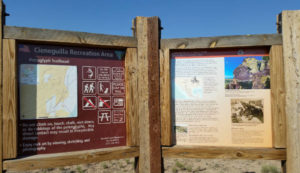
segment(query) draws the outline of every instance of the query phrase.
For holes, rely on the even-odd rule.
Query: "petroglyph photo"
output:
[[[254,57],[225,57],[225,89],[270,89],[270,74],[269,57],[267,56],[256,56]]]
[[[231,102],[231,115],[232,123],[264,123],[263,101],[262,99],[261,99],[232,99]]]
[[[175,127],[176,133],[188,133],[188,131],[187,126],[182,126],[178,125],[176,126]]]

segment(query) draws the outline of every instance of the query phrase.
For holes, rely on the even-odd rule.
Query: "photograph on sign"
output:
[[[249,147],[272,147],[271,115],[270,92],[270,69],[268,49],[264,48],[259,48],[237,49],[228,49],[204,50],[186,52],[180,51],[172,53],[171,62],[172,107],[174,142],[178,145],[224,146]]]
[[[92,48],[86,48],[62,46],[27,44],[18,44],[18,73],[19,109],[20,107],[18,122],[18,156],[24,156],[38,154],[55,153],[122,146],[126,146],[125,93],[124,68],[124,59],[125,51],[121,50]]]
[[[270,89],[270,78],[269,57],[267,56],[254,56],[252,57],[237,57],[233,58],[227,57],[224,58],[225,64],[225,89]]]
[[[264,123],[263,108],[263,100],[261,99],[254,99],[250,100],[242,99],[232,99],[231,102],[231,115],[232,123]]]

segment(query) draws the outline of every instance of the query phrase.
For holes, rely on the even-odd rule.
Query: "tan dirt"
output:
[[[281,173],[281,161],[253,160],[236,160],[214,159],[186,159],[168,158],[164,158],[164,165],[165,173]],[[52,168],[19,172],[22,173],[121,173],[125,172],[130,173],[134,173],[134,161],[133,157],[128,159],[124,159],[108,161],[97,163],[84,164],[80,165],[68,166],[60,168]],[[7,173],[16,173],[18,172],[12,171],[7,171]]]

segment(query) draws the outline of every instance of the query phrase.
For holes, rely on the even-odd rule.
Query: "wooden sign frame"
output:
[[[134,93],[135,91],[137,74],[134,70],[137,60],[137,55],[136,40],[132,37],[112,36],[108,35],[74,32],[28,28],[14,27],[4,26],[3,43],[3,83],[5,83],[2,88],[3,98],[2,96],[3,112],[2,117],[3,131],[1,132],[3,149],[1,156],[3,160],[3,170],[11,170],[16,171],[64,166],[78,164],[88,163],[107,160],[135,157],[139,156],[138,139],[136,133],[138,126],[138,118],[135,113],[136,109],[134,106],[137,101]],[[105,48],[122,48],[126,49],[125,62],[125,75],[126,97],[127,102],[126,107],[127,146],[90,150],[78,151],[63,153],[37,155],[21,158],[17,158],[17,111],[17,84],[16,45],[19,43],[33,43],[40,44],[77,46]]]
[[[163,146],[163,157],[199,158],[217,158],[240,159],[261,159],[282,160],[286,160],[286,149],[285,104],[285,96],[283,64],[282,43],[281,34],[271,34],[269,35],[258,35],[236,36],[202,38],[174,39],[164,39],[161,41],[160,60],[161,64],[160,65],[161,74],[160,79],[161,84],[160,91],[161,95],[160,99],[161,107],[161,123],[162,121],[161,141]],[[195,50],[221,48],[238,48],[256,47],[258,46],[270,47],[270,58],[271,94],[273,138],[273,148],[218,147],[188,146],[172,146],[172,126],[171,103],[171,86],[170,77],[171,67],[170,65],[171,59],[170,53],[174,50]]]
[[[243,159],[266,159],[287,161],[287,172],[297,172],[300,168],[299,123],[299,83],[300,79],[299,70],[299,52],[300,48],[299,31],[299,21],[300,11],[284,11],[278,18],[278,31],[283,34],[250,35],[236,36],[192,38],[176,39],[160,39],[160,21],[158,17],[137,17],[133,22],[134,37],[128,37],[65,31],[31,28],[4,26],[5,12],[2,0],[0,0],[0,32],[0,57],[0,87],[0,108],[0,171],[7,170],[17,171],[43,168],[58,167],[132,157],[136,157],[136,171],[145,172],[163,172],[162,158],[210,158]],[[23,158],[17,158],[17,83],[16,47],[17,43],[30,43],[56,45],[107,48],[119,48],[126,49],[125,62],[126,110],[127,146],[110,148],[61,153],[36,155]],[[270,59],[271,93],[271,104],[273,140],[273,148],[225,147],[178,146],[172,144],[171,88],[170,67],[170,52],[178,50],[194,50],[224,48],[235,48],[238,47],[246,48],[257,47],[268,47]]]

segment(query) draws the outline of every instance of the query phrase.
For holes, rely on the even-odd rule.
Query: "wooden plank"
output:
[[[161,172],[161,150],[160,146],[161,144],[160,137],[161,133],[160,120],[160,111],[159,80],[159,19],[156,17],[136,17],[136,35],[138,43],[138,81],[139,109],[138,113],[139,119],[140,148],[139,165],[139,171],[144,173],[148,173],[153,172],[157,173]]]
[[[286,116],[287,138],[287,172],[292,173],[299,172],[300,168],[300,143],[299,145],[300,137],[300,70],[299,72],[300,66],[300,10],[298,11],[282,11],[282,26],[283,44],[284,66],[284,73],[286,93]]]
[[[31,28],[20,27],[4,26],[4,38],[14,39],[18,40],[35,41],[45,41],[49,42],[68,43],[82,44],[93,45],[110,46],[117,47],[136,47],[137,45],[136,39],[134,37],[130,37],[111,35],[97,34],[81,32],[66,31],[58,30],[43,29]]]
[[[163,153],[163,157],[180,158],[190,158],[213,159],[253,159],[274,160],[285,160],[286,158],[286,150],[284,149],[262,148],[244,148],[222,147],[211,147],[189,146],[175,146],[173,147],[163,147],[162,150]]]
[[[114,148],[101,149],[93,150],[89,150],[74,152],[69,152],[54,154],[49,154],[37,155],[23,158],[14,160],[10,160],[4,161],[3,165],[5,170],[14,171],[20,171],[47,168],[51,168],[67,166],[80,164],[84,164],[103,161],[116,159],[120,159],[133,157],[137,157],[139,153],[138,147],[116,147]]]
[[[135,48],[129,48],[126,50],[125,63],[125,71],[126,93],[126,104],[127,126],[127,146],[138,146],[139,144],[139,130],[138,105],[138,100],[139,96],[137,92],[138,88],[138,84],[137,61],[137,49]]]
[[[284,73],[282,45],[275,45],[271,47],[270,52],[270,62],[271,92],[271,106],[273,130],[273,139],[274,147],[277,148],[286,148],[286,125],[285,104],[285,94],[284,77]]]
[[[5,18],[5,16],[3,16],[4,11],[5,12],[3,8],[3,2],[4,1],[0,0],[0,99],[1,97],[0,102],[0,171],[3,172],[3,164],[2,166],[3,160],[3,125],[2,127],[3,121],[3,104],[2,100],[3,96],[3,75],[3,39],[3,34],[2,30],[3,26],[3,18]]]
[[[172,144],[172,127],[171,106],[171,98],[170,69],[170,53],[169,49],[162,49],[164,50],[160,50],[160,99],[161,119],[161,144],[167,146],[173,145]]]
[[[16,44],[15,40],[9,39],[3,39],[3,84],[4,82],[3,89],[3,96],[2,100],[3,104],[3,159],[15,158],[17,155],[17,94],[16,92],[17,88],[16,79],[17,81],[16,66]]]
[[[280,34],[265,34],[263,35],[251,35],[231,36],[209,37],[186,38],[176,39],[162,39],[161,42],[161,48],[163,49],[167,48],[172,49],[190,49],[211,48],[236,47],[262,46],[277,45],[281,45],[282,43],[282,38]]]

